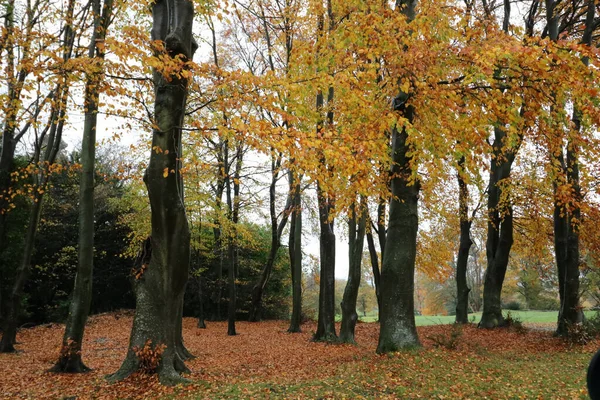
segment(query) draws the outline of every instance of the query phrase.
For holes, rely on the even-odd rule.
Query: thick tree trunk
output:
[[[301,185],[301,176],[296,176],[293,171],[289,171],[290,189],[290,193],[292,193],[292,205],[289,240],[288,244],[289,250],[292,285],[292,313],[288,330],[291,333],[297,333],[301,332],[302,313],[302,250],[301,246],[302,242],[302,215],[301,192],[300,183]]]
[[[458,171],[457,175],[459,186],[459,204],[460,230],[459,249],[457,258],[456,271],[457,299],[455,323],[468,324],[468,301],[470,289],[467,283],[467,269],[469,254],[472,243],[470,235],[471,222],[469,218],[468,199],[468,187],[462,174],[466,173],[464,169],[465,158],[463,155],[458,162]]]
[[[345,288],[341,305],[342,313],[342,319],[340,331],[340,341],[347,343],[355,343],[355,327],[358,319],[358,315],[356,311],[357,300],[361,277],[361,267],[367,216],[364,202],[361,203],[360,217],[357,221],[356,206],[352,206],[351,217],[349,221],[349,270],[347,283]]]
[[[15,130],[17,114],[18,109],[8,108],[5,116],[4,127],[2,134],[2,147],[0,150],[0,255],[6,247],[6,242],[5,238],[7,214],[9,210],[8,190],[11,184],[11,173],[13,168],[16,145],[15,134]],[[13,38],[15,0],[8,0],[6,3],[6,13],[4,17],[5,22],[4,26],[5,36],[4,46],[7,51],[7,69],[11,74],[14,67],[14,36]],[[7,104],[17,104],[18,96],[20,95],[19,84],[15,87],[11,83],[9,85],[9,98],[6,100]]]
[[[139,278],[135,280],[136,310],[127,355],[119,371],[108,378],[112,381],[120,380],[139,370],[157,373],[162,384],[174,384],[184,381],[179,373],[187,371],[184,360],[181,326],[181,307],[188,277],[190,258],[190,234],[183,199],[183,184],[180,173],[181,142],[181,128],[183,123],[188,82],[178,74],[166,77],[156,70],[154,74],[155,90],[155,129],[153,133],[152,148],[161,148],[162,152],[151,151],[149,164],[144,177],[151,205],[152,236],[147,239],[145,252],[150,258],[142,262],[138,271]],[[160,0],[153,5],[153,19],[152,40],[161,40],[165,42],[168,54],[172,57],[181,56],[190,60],[195,48],[192,36],[193,4],[190,0]],[[159,361],[157,366],[147,354],[153,354]]]
[[[502,186],[502,181],[509,178],[513,162],[522,140],[522,132],[518,139],[518,143],[510,147],[506,143],[506,131],[499,127],[503,124],[499,122],[494,128],[495,135],[490,170],[490,178],[488,190],[488,226],[486,244],[487,266],[485,274],[483,296],[483,312],[479,327],[486,328],[493,328],[504,324],[501,306],[501,293],[509,259],[509,255],[513,242],[513,215],[512,204],[507,193],[503,193]],[[508,34],[511,7],[509,0],[503,0],[504,8],[503,31]],[[520,112],[524,114],[524,106]],[[501,86],[502,91],[507,89]]]
[[[328,197],[320,188],[320,184],[317,184],[317,191],[319,211],[320,239],[319,237],[320,251],[320,280],[319,303],[317,329],[312,340],[319,341],[333,341],[337,340],[337,336],[335,326],[335,243],[334,222],[330,220],[330,210],[332,206]]]
[[[513,214],[511,202],[505,198],[507,194],[503,193],[502,184],[510,176],[512,164],[518,147],[505,149],[505,131],[496,126],[490,172],[490,178],[488,190],[488,224],[486,244],[487,264],[485,275],[483,295],[483,312],[479,326],[483,328],[494,328],[504,324],[501,306],[501,292],[508,264],[510,251],[513,243]]]
[[[414,316],[414,279],[418,225],[418,199],[420,185],[417,179],[411,179],[412,173],[410,149],[406,127],[402,127],[400,131],[395,126],[392,133],[392,147],[391,192],[392,196],[389,213],[389,220],[382,263],[381,282],[380,332],[377,353],[386,353],[396,351],[400,349],[420,346]],[[402,92],[393,100],[393,108],[404,116],[411,125],[414,120],[415,109],[406,103],[410,95]],[[417,0],[397,0],[396,5],[398,10],[404,14],[409,22],[415,19]]]
[[[555,251],[559,281],[560,307],[557,326],[556,335],[565,336],[569,335],[569,327],[583,321],[583,312],[580,306],[579,281],[579,224],[581,220],[581,203],[582,199],[579,176],[578,147],[574,140],[570,139],[567,144],[566,157],[566,166],[562,154],[562,148],[557,163],[573,191],[573,198],[569,208],[559,205],[557,199],[557,181],[554,185],[555,198],[554,217]],[[587,6],[585,27],[581,42],[589,47],[592,43],[592,37],[595,21],[595,4],[594,0],[588,0]],[[581,131],[581,112],[575,105],[573,113],[573,128],[575,135]],[[553,12],[556,1],[547,0],[547,7]],[[553,15],[549,15],[549,25],[553,26],[557,24]],[[581,61],[587,66],[590,62],[585,56]],[[558,37],[551,37],[553,41]]]
[[[335,201],[332,195],[323,191],[320,184],[317,181],[317,193],[319,212],[320,238],[319,240],[320,248],[320,280],[319,303],[317,329],[312,340],[319,341],[336,341],[337,337],[335,325],[335,243],[334,222],[331,212],[334,207]],[[332,106],[334,95],[334,90],[331,86],[328,91],[327,103],[329,107],[327,114],[328,127],[330,130],[333,125],[333,115]],[[317,110],[321,110],[323,103],[323,96],[320,92],[317,97]],[[324,169],[330,172],[323,157],[321,162]],[[316,130],[321,134],[321,124],[319,123]],[[327,5],[331,6],[329,0]]]
[[[381,274],[381,290],[380,333],[377,353],[385,353],[420,346],[415,324],[414,311],[414,279],[416,252],[416,245],[418,226],[418,205],[419,183],[411,180],[411,170],[407,132],[404,127],[400,132],[394,128],[392,149],[394,162],[392,172],[392,199],[390,207],[387,240]],[[407,107],[402,109],[409,122],[413,120],[413,112],[412,107]]]
[[[85,98],[86,110],[81,155],[82,171],[80,185],[78,262],[77,273],[59,359],[52,370],[56,372],[68,372],[77,373],[90,371],[88,367],[83,363],[81,354],[83,337],[92,297],[92,285],[94,250],[94,191],[95,155],[98,103],[99,97],[98,88],[102,79],[101,73],[94,72],[88,75],[85,91]],[[103,8],[100,0],[94,0],[92,4],[94,15],[94,31],[92,35],[89,51],[89,57],[104,60],[104,52],[99,48],[98,44],[104,41],[112,14],[113,0],[105,0]]]

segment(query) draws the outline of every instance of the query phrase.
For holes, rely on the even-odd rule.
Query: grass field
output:
[[[504,310],[505,317],[509,311],[513,318],[517,318],[526,325],[531,324],[556,324],[558,316],[558,311],[537,311],[533,310],[529,311],[522,311]],[[434,316],[424,316],[415,316],[417,326],[425,326],[451,324],[455,321],[455,316],[444,316],[440,315]],[[372,322],[377,321],[377,313],[369,313],[366,317],[360,316],[359,319],[364,322]],[[469,322],[478,323],[481,318],[481,313],[473,313],[469,315]],[[590,317],[595,314],[595,311],[585,311],[586,317]]]

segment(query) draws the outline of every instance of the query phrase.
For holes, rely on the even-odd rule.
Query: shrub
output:
[[[426,337],[434,342],[434,347],[443,347],[449,350],[456,350],[460,342],[460,338],[461,338],[463,334],[463,330],[462,325],[458,324],[453,324],[449,332],[447,331],[437,334]]]
[[[511,329],[520,334],[523,334],[527,332],[527,328],[524,327],[521,319],[517,317],[515,317],[509,312],[508,312],[505,318],[505,327]]]
[[[506,303],[504,304],[503,308],[508,309],[506,310],[511,310],[515,311],[520,310],[523,308],[520,302],[513,300]]]
[[[535,305],[536,306],[535,308],[542,311],[558,311],[560,308],[560,302],[556,298],[541,296],[537,301]]]

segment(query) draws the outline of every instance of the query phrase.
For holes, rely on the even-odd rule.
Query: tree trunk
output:
[[[334,207],[335,201],[332,195],[323,191],[320,184],[317,181],[317,193],[319,212],[320,238],[319,242],[320,246],[320,280],[319,303],[317,329],[312,340],[319,341],[336,341],[337,337],[335,325],[335,243],[334,222],[331,212]],[[327,119],[329,128],[333,127],[333,115],[332,106],[334,95],[334,90],[331,86],[328,91],[328,97],[327,101],[329,108],[327,115]],[[320,92],[317,97],[317,110],[321,110],[323,103],[323,96]],[[322,166],[330,173],[331,172],[327,166],[325,158],[322,157],[321,162]],[[321,134],[321,124],[319,123],[317,127],[318,134]]]
[[[204,279],[200,275],[197,279],[198,289],[199,304],[198,317],[197,327],[202,329],[206,329],[205,317],[204,304],[204,292],[203,288],[204,284]]]
[[[183,199],[183,182],[180,174],[181,140],[181,128],[183,124],[187,91],[187,80],[177,73],[167,77],[155,70],[153,76],[155,87],[155,128],[153,132],[152,148],[161,148],[162,152],[152,151],[144,179],[148,191],[151,207],[152,236],[145,242],[147,258],[139,267],[135,283],[136,309],[127,355],[119,371],[109,377],[111,381],[120,380],[139,370],[157,373],[162,384],[174,384],[184,381],[179,373],[188,371],[184,363],[187,354],[182,354],[181,307],[188,277],[190,258],[190,234]],[[170,57],[182,56],[190,60],[196,47],[192,38],[193,4],[190,0],[160,0],[152,6],[153,17],[152,40],[162,40]],[[153,359],[159,359],[158,365],[152,363]]]
[[[59,359],[51,371],[79,373],[89,371],[88,367],[83,363],[81,355],[83,337],[92,297],[92,285],[94,250],[94,191],[95,155],[98,103],[99,97],[98,89],[102,79],[101,72],[94,71],[88,75],[85,91],[85,100],[86,110],[81,154],[82,170],[80,185],[78,266],[72,297]],[[94,16],[94,30],[92,34],[89,52],[89,59],[104,60],[104,52],[98,47],[98,43],[103,43],[112,16],[113,0],[105,0],[103,8],[100,0],[94,0],[92,4]]]
[[[499,127],[503,124],[499,121],[494,128],[494,139],[490,171],[490,178],[488,190],[488,224],[486,244],[487,267],[484,280],[483,301],[483,312],[479,327],[486,328],[492,328],[504,325],[504,320],[501,307],[501,292],[508,264],[510,251],[513,243],[513,213],[512,204],[507,194],[503,190],[501,186],[510,176],[512,165],[522,140],[522,132],[518,139],[518,143],[510,147],[505,143],[506,131]],[[511,7],[509,0],[503,0],[504,7],[503,30],[508,34]],[[505,91],[506,87],[501,86],[500,90]],[[524,115],[524,106],[520,112]]]
[[[346,343],[355,343],[355,328],[358,318],[356,310],[358,293],[361,277],[361,266],[366,225],[366,206],[364,200],[360,206],[360,217],[357,221],[356,205],[352,205],[351,216],[349,220],[349,271],[347,283],[345,288],[341,305],[342,313],[342,319],[340,331],[340,341]]]
[[[301,182],[302,178],[298,175],[295,180],[295,174],[291,169],[289,173],[290,187],[290,193],[292,193],[292,205],[289,240],[289,250],[292,286],[292,313],[288,330],[291,333],[297,333],[301,332],[302,313],[302,250],[301,246],[302,240],[302,223]]]
[[[456,273],[457,299],[455,323],[464,324],[468,323],[468,301],[470,289],[467,283],[467,269],[469,254],[472,243],[470,235],[471,222],[469,218],[468,199],[468,187],[463,175],[465,172],[464,166],[465,158],[463,155],[458,162],[458,170],[457,175],[459,186],[459,204],[460,230],[459,249],[457,258]]]
[[[10,107],[4,117],[4,128],[2,134],[2,147],[0,150],[0,254],[5,249],[7,241],[5,239],[7,214],[9,210],[8,190],[11,184],[11,173],[13,168],[16,145],[15,134],[15,130],[17,114],[17,110]],[[3,44],[7,51],[7,70],[11,73],[14,69],[14,39],[13,35],[14,25],[14,16],[15,0],[8,0],[6,4],[6,13],[4,17],[5,23],[4,27],[6,40]],[[9,98],[5,100],[9,104],[17,104],[20,95],[19,84],[14,89],[10,82],[9,85]]]
[[[316,341],[333,341],[337,340],[337,336],[335,326],[335,244],[336,244],[333,221],[330,221],[330,210],[332,206],[328,197],[321,189],[319,184],[317,184],[317,191],[319,211],[320,238],[319,242],[320,246],[320,283],[318,315],[317,330],[313,338]]]
[[[513,243],[513,212],[510,200],[504,199],[507,195],[502,188],[503,181],[510,177],[511,169],[515,156],[517,148],[505,149],[504,145],[506,135],[505,131],[496,126],[490,172],[490,180],[488,190],[488,224],[486,244],[487,266],[485,274],[483,296],[483,312],[479,326],[483,328],[493,328],[504,324],[501,306],[501,293],[509,259],[510,250]]]
[[[387,240],[381,274],[381,290],[380,333],[377,353],[385,353],[420,346],[415,323],[414,312],[414,278],[418,224],[418,205],[419,183],[411,180],[411,160],[408,154],[410,149],[407,143],[408,135],[404,126],[400,132],[394,128],[392,146],[393,154],[392,181],[391,185],[392,193],[392,200],[390,206]],[[413,109],[409,106],[401,110],[410,123],[413,119]]]
[[[235,323],[236,319],[236,300],[237,302],[236,282],[239,266],[237,248],[237,225],[239,221],[240,189],[240,179],[242,163],[243,149],[243,144],[239,143],[237,147],[233,180],[233,199],[231,195],[231,180],[229,173],[226,178],[227,196],[227,202],[229,211],[228,215],[231,222],[231,230],[228,236],[228,289],[229,293],[228,310],[228,335],[232,336],[236,335]],[[228,162],[228,156],[224,159]],[[226,150],[229,150],[227,145]]]
[[[379,261],[374,242],[373,236],[371,231],[367,231],[366,235],[373,274],[376,296],[378,307],[378,311],[381,310],[381,294],[380,290],[381,284]]]
[[[410,149],[406,127],[403,126],[399,132],[395,126],[392,133],[392,149],[391,190],[392,196],[389,213],[389,220],[382,263],[381,282],[380,332],[377,353],[385,353],[420,346],[414,316],[414,278],[416,254],[416,245],[418,226],[418,198],[420,187],[417,179],[411,179],[412,174]],[[414,120],[414,108],[406,103],[410,94],[401,92],[393,101],[393,106],[411,125]],[[417,0],[397,0],[396,5],[398,10],[404,14],[409,22],[413,21],[416,15]]]
[[[571,185],[573,193],[573,199],[569,207],[559,205],[557,197],[558,182],[554,182],[554,193],[555,197],[554,216],[555,250],[559,282],[560,305],[556,335],[565,336],[569,335],[569,327],[583,321],[583,312],[580,306],[579,279],[579,223],[581,219],[581,205],[582,197],[580,185],[578,156],[579,150],[575,140],[570,138],[567,144],[566,157],[566,166],[564,161],[562,149],[557,159],[557,163],[566,179],[567,183]],[[587,7],[585,27],[581,43],[591,47],[595,15],[595,4],[594,0],[588,0]],[[578,134],[581,129],[581,111],[575,106],[573,112],[573,133]],[[555,1],[547,0],[549,24],[553,26],[557,24],[555,17],[549,13],[554,11]],[[587,66],[590,62],[585,56],[581,61]],[[557,37],[551,37],[552,40],[557,40]]]

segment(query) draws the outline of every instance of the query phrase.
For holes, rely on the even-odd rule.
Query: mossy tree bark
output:
[[[415,324],[414,311],[414,278],[416,254],[416,245],[418,226],[418,195],[420,190],[418,181],[411,180],[412,173],[411,168],[410,146],[407,142],[408,136],[406,129],[402,128],[401,132],[394,128],[392,145],[393,155],[392,181],[391,185],[392,193],[392,200],[390,206],[387,240],[383,259],[381,275],[381,292],[380,333],[377,353],[385,353],[420,346]],[[414,111],[410,105],[399,110],[410,123],[413,119]]]
[[[381,291],[380,332],[377,353],[386,353],[420,346],[414,316],[414,278],[416,254],[416,245],[418,226],[418,198],[420,187],[418,180],[413,176],[411,149],[407,129],[404,125],[400,130],[395,126],[392,132],[392,151],[391,190],[392,196],[389,212],[389,219],[381,272]],[[401,93],[394,99],[393,108],[405,118],[408,125],[414,122],[415,109],[406,103],[411,97],[406,93]],[[396,5],[398,10],[404,14],[409,22],[415,19],[417,0],[397,0]]]
[[[363,252],[367,215],[366,205],[364,201],[361,201],[360,209],[358,210],[359,216],[357,214],[356,205],[352,205],[351,215],[348,222],[349,226],[349,270],[347,283],[345,288],[341,305],[342,313],[342,319],[340,331],[340,341],[347,343],[355,343],[355,327],[358,319],[358,315],[356,309],[358,294],[361,278],[361,265]]]
[[[152,229],[139,263],[134,285],[136,297],[136,308],[127,355],[119,371],[109,377],[111,381],[120,380],[137,371],[144,370],[157,373],[162,384],[174,384],[184,381],[180,373],[188,371],[183,361],[189,356],[183,345],[181,317],[183,297],[188,277],[190,258],[190,234],[183,199],[183,182],[180,174],[181,136],[187,93],[187,81],[179,73],[166,77],[156,69],[153,75],[155,86],[155,128],[153,132],[152,148],[163,150],[151,152],[149,164],[144,177],[150,200]],[[152,7],[153,17],[152,40],[164,41],[168,55],[173,58],[180,56],[185,60],[191,59],[196,46],[192,36],[193,4],[190,0],[158,0]],[[158,356],[159,364],[149,366],[146,354]]]
[[[462,156],[458,162],[458,167],[457,176],[459,187],[459,208],[460,230],[459,247],[456,266],[457,301],[456,310],[455,323],[464,324],[468,323],[468,300],[470,289],[467,283],[467,268],[470,249],[473,243],[470,237],[471,223],[469,216],[469,211],[468,202],[469,196],[468,187],[464,177],[465,170],[464,166],[466,157]]]
[[[102,68],[100,63],[104,58],[104,53],[99,44],[104,42],[113,11],[113,0],[105,0],[103,6],[101,0],[92,0],[92,7],[94,22],[88,57],[96,62],[95,69],[88,73],[85,90],[85,101],[86,108],[81,156],[82,170],[80,185],[78,265],[73,292],[59,359],[51,371],[77,373],[86,372],[90,369],[83,363],[81,354],[84,331],[91,303],[94,249],[94,191],[95,157],[97,118],[99,94],[98,89],[102,80]]]

